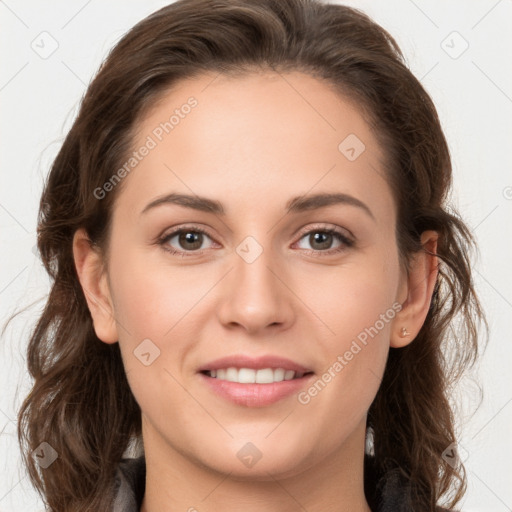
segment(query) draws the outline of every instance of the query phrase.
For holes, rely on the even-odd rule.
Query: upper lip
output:
[[[297,363],[287,358],[270,355],[261,356],[256,358],[240,354],[241,355],[233,355],[217,359],[206,364],[200,367],[198,371],[200,372],[221,369],[225,369],[230,367],[241,368],[259,369],[270,368],[281,368],[285,370],[291,370],[304,373],[312,372],[312,370]]]

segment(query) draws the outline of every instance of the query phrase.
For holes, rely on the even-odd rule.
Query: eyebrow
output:
[[[308,196],[304,195],[293,198],[286,203],[286,213],[297,213],[321,208],[337,204],[342,204],[357,207],[364,211],[368,216],[375,220],[373,213],[365,203],[353,196],[343,193],[320,193]],[[172,193],[157,198],[149,203],[142,211],[141,214],[145,213],[149,210],[162,205],[173,204],[205,212],[223,216],[225,212],[223,205],[219,201],[195,195]]]
[[[376,220],[371,210],[365,203],[353,196],[343,193],[320,193],[315,195],[303,196],[299,196],[289,201],[286,205],[286,209],[288,213],[293,213],[316,209],[336,204],[342,204],[357,207],[361,209],[374,220]]]

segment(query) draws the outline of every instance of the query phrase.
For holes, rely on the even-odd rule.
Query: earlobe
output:
[[[438,273],[438,266],[437,247],[438,233],[430,230],[422,233],[421,242],[423,249],[414,255],[405,285],[407,297],[402,303],[402,308],[396,316],[390,341],[391,347],[398,348],[404,347],[414,340],[424,323],[429,310]]]
[[[73,253],[76,271],[93,320],[94,327],[97,337],[105,343],[114,343],[118,341],[118,337],[110,291],[107,280],[107,276],[103,268],[103,260],[102,255],[98,249],[93,246],[84,229],[80,229],[75,232],[73,239]]]

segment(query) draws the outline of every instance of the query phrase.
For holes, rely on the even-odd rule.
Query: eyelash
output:
[[[326,255],[330,255],[340,253],[355,245],[354,241],[350,239],[336,229],[324,227],[315,227],[300,234],[298,241],[302,240],[305,236],[314,233],[321,233],[335,236],[343,245],[336,248],[325,250],[303,249],[308,254],[317,256]],[[177,250],[168,245],[169,240],[182,233],[201,233],[213,239],[206,230],[198,226],[191,226],[181,227],[159,238],[157,242],[166,252],[183,257],[196,256],[202,255],[207,249],[188,251],[183,251]]]

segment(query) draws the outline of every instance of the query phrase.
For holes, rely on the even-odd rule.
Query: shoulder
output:
[[[122,459],[118,466],[117,471],[115,476],[113,512],[139,512],[145,489],[145,479],[146,469],[144,456],[136,458],[130,458]]]
[[[379,472],[374,462],[373,457],[365,456],[364,469],[364,487],[366,497],[372,512],[433,512],[430,510],[419,510],[413,504],[411,488],[411,484],[400,472],[397,468],[389,470],[385,472]],[[436,507],[435,512],[460,512],[440,507]]]

